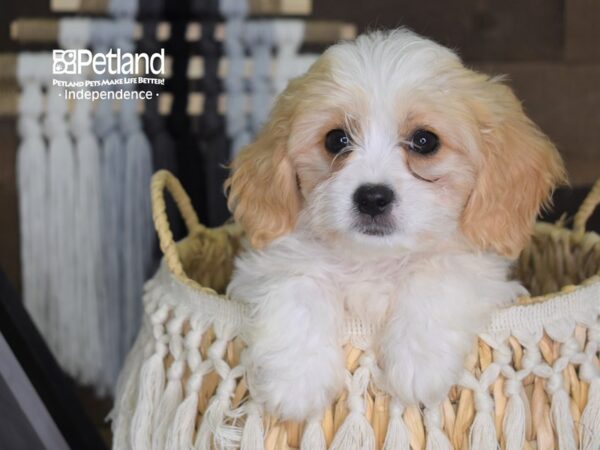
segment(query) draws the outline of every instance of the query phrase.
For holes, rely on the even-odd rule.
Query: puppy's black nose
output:
[[[394,191],[385,185],[379,184],[366,184],[360,186],[355,192],[353,196],[353,200],[359,212],[374,217],[382,214],[389,210],[394,198]]]

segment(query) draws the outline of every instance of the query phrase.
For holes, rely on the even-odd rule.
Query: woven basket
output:
[[[246,315],[244,305],[223,296],[237,251],[241,248],[242,231],[233,224],[210,230],[201,225],[177,179],[164,170],[153,177],[152,190],[154,220],[164,255],[160,270],[146,285],[144,325],[121,373],[113,415],[114,449],[184,449],[239,448],[243,450],[324,449],[472,449],[477,450],[510,449],[600,449],[600,364],[597,353],[600,342],[600,235],[584,232],[586,221],[600,200],[600,182],[594,188],[575,217],[573,232],[561,225],[538,223],[531,245],[521,254],[516,274],[535,296],[520,299],[520,304],[497,312],[467,362],[462,379],[438,408],[426,410],[401,405],[377,387],[378,370],[368,345],[375,331],[354,320],[347,321],[345,333],[347,369],[347,390],[322,415],[301,423],[282,422],[263,414],[246,389],[240,355],[245,345],[238,336]],[[164,188],[171,192],[189,229],[189,236],[174,244],[165,212]]]

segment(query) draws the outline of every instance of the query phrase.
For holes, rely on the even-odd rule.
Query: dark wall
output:
[[[347,20],[356,23],[361,31],[376,28],[388,28],[400,26],[407,26],[450,47],[458,50],[465,59],[474,61],[485,60],[505,61],[542,60],[556,60],[561,58],[564,41],[564,0],[504,0],[500,1],[484,0],[456,0],[450,1],[438,0],[404,1],[384,0],[355,0],[343,2],[335,0],[314,0],[314,16],[320,18]]]
[[[571,182],[574,186],[589,185],[600,176],[600,0],[450,0],[314,0],[312,19],[342,20],[356,23],[360,31],[376,28],[388,28],[405,25],[456,50],[468,64],[491,74],[507,74],[509,81],[524,104],[525,109],[557,145],[566,162]],[[16,149],[15,121],[13,117],[0,119],[0,264],[9,272],[11,279],[18,283],[18,231],[16,215],[17,208],[14,181],[14,156]],[[17,51],[20,47],[9,39],[9,24],[14,18],[51,16],[48,0],[0,0],[0,51]]]

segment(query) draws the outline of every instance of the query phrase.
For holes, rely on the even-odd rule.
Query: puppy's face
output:
[[[300,222],[322,238],[348,240],[368,247],[415,248],[449,242],[459,242],[514,257],[525,244],[540,206],[563,175],[562,163],[554,147],[526,116],[511,91],[498,81],[466,69],[452,51],[404,30],[389,33],[376,33],[330,48],[305,76],[293,81],[278,100],[269,122],[255,142],[243,151],[233,163],[233,173],[228,182],[230,192],[229,203],[237,220],[245,227],[255,245],[260,246],[294,228]]]

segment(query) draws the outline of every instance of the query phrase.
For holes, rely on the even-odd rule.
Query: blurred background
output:
[[[1,332],[13,335],[11,347],[22,367],[48,349],[58,363],[56,370],[44,371],[41,363],[31,367],[28,375],[69,446],[92,434],[88,425],[68,426],[69,420],[92,418],[91,424],[102,436],[85,448],[109,446],[110,434],[103,420],[110,407],[116,375],[139,325],[143,281],[154,271],[160,255],[152,231],[147,188],[151,172],[163,168],[174,171],[182,181],[203,221],[215,227],[229,218],[221,186],[227,171],[222,166],[254,135],[264,121],[272,101],[291,78],[303,72],[326,46],[370,29],[407,26],[456,50],[470,66],[492,74],[505,74],[530,116],[557,145],[567,165],[571,186],[556,193],[555,208],[544,217],[554,221],[564,213],[572,214],[600,173],[600,2],[593,0],[458,0],[454,1],[354,0],[188,0],[175,2],[152,0],[22,0],[0,4],[0,272],[4,285],[5,321]],[[51,50],[62,48],[89,48],[98,53],[112,49],[152,53],[166,49],[164,84],[143,85],[155,94],[151,102],[66,101],[52,84]],[[73,387],[72,407],[56,400]],[[180,238],[184,231],[173,215],[174,233]],[[589,226],[599,230],[599,214],[594,215]],[[87,73],[78,79],[112,79]],[[58,388],[51,382],[66,373]],[[26,315],[15,312],[24,302]]]

